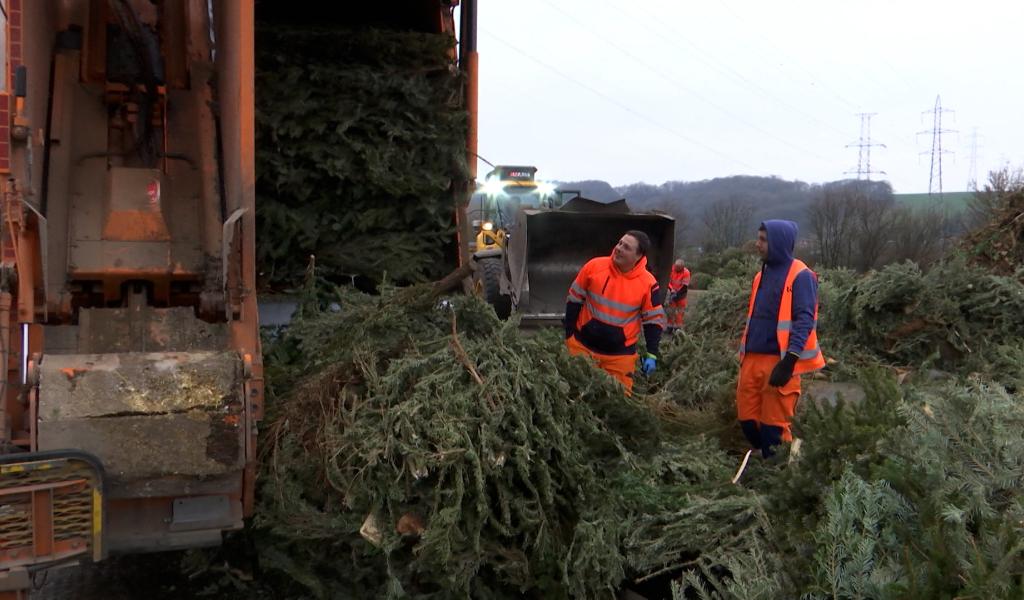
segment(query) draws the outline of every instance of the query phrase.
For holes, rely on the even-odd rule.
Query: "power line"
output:
[[[816,117],[785,101],[746,77],[728,65],[709,57],[700,47],[686,39],[682,32],[663,24],[665,28],[675,34],[675,39],[669,37],[637,20],[630,11],[619,7],[614,2],[608,5],[614,10],[644,27],[669,44],[676,46],[676,41],[683,41],[693,52],[693,56],[700,61],[714,70],[727,76],[773,100],[777,103],[825,128],[833,131],[845,137],[847,134],[832,124]],[[630,6],[635,8],[635,4]]]
[[[787,52],[776,45],[768,37],[755,33],[761,29],[755,25],[752,29],[755,31],[754,35],[764,43],[780,54],[790,59],[790,63],[798,68],[811,78],[814,86],[824,91],[849,108],[858,109],[857,105],[849,101],[826,85],[813,73],[800,65],[798,60],[794,58]],[[739,21],[745,23],[749,23],[749,21],[743,17],[722,0],[718,0],[719,4],[725,8],[731,15]],[[775,65],[780,72],[786,73],[785,70]]]
[[[858,109],[859,105],[852,102],[832,89],[816,74],[802,65],[800,59],[794,56],[776,44],[769,38],[759,33],[763,28],[753,24],[752,28],[752,36],[758,39],[767,46],[773,49],[782,56],[788,59],[788,64],[800,70],[810,78],[812,87],[822,90],[839,102],[849,108]],[[889,69],[893,74],[897,75],[900,82],[909,90],[913,89],[906,80],[906,74],[897,72],[885,59],[880,59],[881,64]],[[723,0],[717,2],[738,21],[750,25],[750,21],[732,8]],[[908,149],[913,147],[913,143],[905,140],[899,136],[894,136],[889,133],[888,137],[895,140],[898,144]],[[772,62],[772,65],[782,73],[793,78],[787,71]],[[876,80],[870,79],[880,89],[885,90],[889,88]]]
[[[941,97],[937,94],[934,108],[927,111],[922,111],[922,115],[929,114],[933,116],[931,157],[931,164],[929,180],[929,195],[937,194],[941,197],[943,193],[942,172],[942,154],[953,154],[948,150],[942,150],[942,133],[955,133],[956,131],[942,128],[942,113],[951,113],[955,111],[941,108]],[[918,135],[930,133],[926,130],[917,133]],[[922,155],[929,152],[921,152]]]
[[[763,171],[739,159],[680,132],[664,124],[653,118],[639,112],[629,106],[574,78],[487,30],[481,28],[489,37],[561,77],[642,120],[647,122],[693,145],[708,151],[718,156],[752,171],[763,173]]]
[[[682,91],[702,101],[721,113],[797,151],[827,163],[832,163],[819,154],[799,146],[766,130],[736,114],[732,113],[698,92],[687,87],[681,83],[670,74],[651,65],[633,53],[591,29],[571,14],[554,5],[547,0],[539,0],[550,8],[570,20],[605,44],[613,48],[675,86]]]
[[[870,118],[878,113],[857,113],[860,117],[861,121],[860,137],[858,142],[845,145],[847,148],[854,147],[858,147],[858,162],[856,172],[858,180],[864,178],[870,182],[872,173],[886,175],[885,171],[876,171],[871,169],[871,160],[870,156],[872,147],[879,147],[886,148],[885,144],[879,143],[872,143],[870,135]],[[845,171],[847,175],[854,171]]]

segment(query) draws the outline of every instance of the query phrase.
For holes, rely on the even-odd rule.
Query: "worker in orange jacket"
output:
[[[774,446],[792,440],[790,425],[801,391],[800,375],[820,369],[826,364],[818,345],[816,330],[818,307],[816,274],[793,255],[798,229],[795,222],[780,220],[769,220],[762,223],[758,233],[757,248],[763,262],[761,270],[754,278],[748,305],[747,322],[739,348],[741,363],[736,395],[737,414],[743,433],[754,449],[760,449],[764,457],[772,456]]]
[[[625,233],[614,248],[610,256],[593,258],[584,265],[571,285],[567,297],[565,321],[566,343],[570,354],[591,356],[598,365],[621,383],[631,393],[637,360],[637,343],[642,329],[646,345],[647,352],[641,363],[641,372],[648,376],[655,371],[660,337],[665,325],[665,313],[660,300],[658,282],[647,269],[647,255],[651,247],[650,237],[640,231],[632,230]]]
[[[667,332],[671,334],[683,327],[685,309],[687,305],[687,296],[691,275],[682,258],[675,260],[670,276],[666,306],[666,312],[668,320]]]

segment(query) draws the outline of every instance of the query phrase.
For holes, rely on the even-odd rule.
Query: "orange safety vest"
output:
[[[794,259],[785,280],[783,287],[777,323],[777,337],[781,357],[787,353],[792,320],[792,310],[793,284],[798,274],[805,270],[809,270],[806,264],[798,259]],[[818,305],[816,300],[814,314],[814,323],[807,340],[794,367],[793,375],[815,371],[824,367],[826,363],[818,345],[816,330],[816,325],[818,317]],[[754,278],[748,307],[747,322],[741,339],[739,351],[741,360],[744,353],[750,319],[753,313],[755,299],[761,278],[761,272],[757,272]],[[812,276],[816,277],[812,270]]]
[[[585,264],[571,285],[567,300],[583,305],[577,320],[576,328],[581,334],[580,341],[585,343],[603,338],[610,342],[617,342],[622,345],[609,353],[631,352],[641,333],[642,325],[653,324],[665,328],[665,312],[662,306],[653,304],[653,297],[657,290],[657,280],[646,268],[647,258],[643,256],[629,273],[621,273],[609,257],[598,257]]]

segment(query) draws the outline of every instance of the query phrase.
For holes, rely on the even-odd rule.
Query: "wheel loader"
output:
[[[503,278],[505,251],[519,208],[551,208],[560,204],[560,197],[555,190],[555,186],[535,179],[537,168],[532,166],[496,166],[486,177],[470,207],[471,216],[476,217],[472,221],[476,234],[472,249],[476,267],[474,281],[474,290],[493,306],[499,317],[507,319],[512,309],[511,297],[508,291],[507,278]]]
[[[486,177],[470,205],[470,214],[477,233],[472,250],[475,263],[474,289],[493,306],[499,317],[506,318],[514,312],[519,314],[524,325],[554,325],[562,322],[568,289],[579,270],[590,258],[608,254],[626,231],[639,230],[648,234],[652,242],[652,250],[648,260],[648,268],[666,290],[674,249],[674,219],[665,214],[632,212],[624,199],[609,203],[602,203],[584,198],[578,191],[559,190],[552,184],[535,180],[536,168],[531,166],[497,166]]]

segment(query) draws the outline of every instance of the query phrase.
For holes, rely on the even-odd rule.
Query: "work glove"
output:
[[[787,353],[776,365],[773,369],[769,378],[769,385],[776,387],[782,387],[792,378],[794,368],[798,358],[796,354],[791,353]]]
[[[641,365],[641,371],[645,376],[649,376],[655,371],[656,367],[656,359],[653,355],[648,355],[643,358]]]

